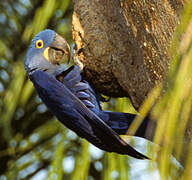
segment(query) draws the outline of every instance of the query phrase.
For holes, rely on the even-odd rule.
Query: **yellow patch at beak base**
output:
[[[49,61],[48,51],[50,47],[48,47],[44,50],[43,54],[46,60]]]

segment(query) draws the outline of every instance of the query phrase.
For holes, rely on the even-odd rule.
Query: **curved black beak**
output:
[[[56,33],[55,32],[55,36],[53,41],[50,46],[50,48],[51,48],[57,51],[63,52],[67,57],[68,62],[69,64],[70,58],[70,47],[66,40],[61,36]]]

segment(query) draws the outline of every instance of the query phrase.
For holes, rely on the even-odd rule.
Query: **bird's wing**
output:
[[[87,108],[65,85],[58,81],[57,81],[55,77],[51,76],[44,72],[40,71],[35,71],[32,75],[31,79],[40,97],[50,110],[62,123],[75,132],[80,136],[86,139],[98,147],[104,150],[111,152],[115,152],[132,156],[136,158],[142,159],[147,157],[138,152],[121,139],[119,135],[117,134],[103,121],[94,113]]]
[[[134,120],[136,116],[135,114],[117,112],[103,111],[102,110],[100,106],[100,103],[96,94],[88,82],[84,81],[82,81],[80,68],[77,65],[69,69],[69,71],[65,75],[63,79],[62,83],[64,83],[66,87],[70,89],[70,91],[74,94],[80,99],[83,104],[98,116],[110,127],[117,133],[120,135],[125,135],[129,127]],[[147,116],[142,122],[135,134],[135,136],[144,137],[149,122],[149,118]]]
[[[78,97],[83,103],[88,108],[92,110],[95,110],[100,111],[101,109],[99,101],[96,94],[89,84],[89,83],[84,80],[82,82],[81,72],[80,67],[76,65],[75,65],[64,77],[62,82],[64,83],[66,87],[70,89],[70,91]]]

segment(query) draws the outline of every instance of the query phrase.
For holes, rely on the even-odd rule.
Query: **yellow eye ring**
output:
[[[36,48],[42,48],[44,45],[42,40],[37,40],[35,44],[36,46]]]

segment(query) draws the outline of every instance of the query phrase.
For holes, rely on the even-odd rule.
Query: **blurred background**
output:
[[[66,128],[60,123],[52,115],[38,97],[31,83],[26,76],[23,63],[26,51],[32,38],[40,31],[44,29],[49,28],[54,30],[61,35],[65,37],[69,44],[72,45],[71,28],[71,22],[73,10],[72,2],[68,0],[10,0],[6,1],[0,0],[0,180],[30,179],[35,180],[47,179],[56,180],[68,179],[79,180],[79,179],[98,180],[102,179],[107,180],[122,180],[161,179],[158,167],[158,163],[152,161],[142,160],[138,160],[113,153],[106,153],[89,144],[88,142],[80,138],[74,133]],[[122,99],[112,99],[108,104],[102,104],[103,108],[109,110],[136,113],[127,98]],[[142,152],[151,156],[151,149],[154,145],[142,139],[136,138],[130,143],[135,147]],[[169,173],[167,177],[174,180],[177,175],[178,170],[182,170],[181,165],[173,158],[170,159],[174,166],[169,166]]]

